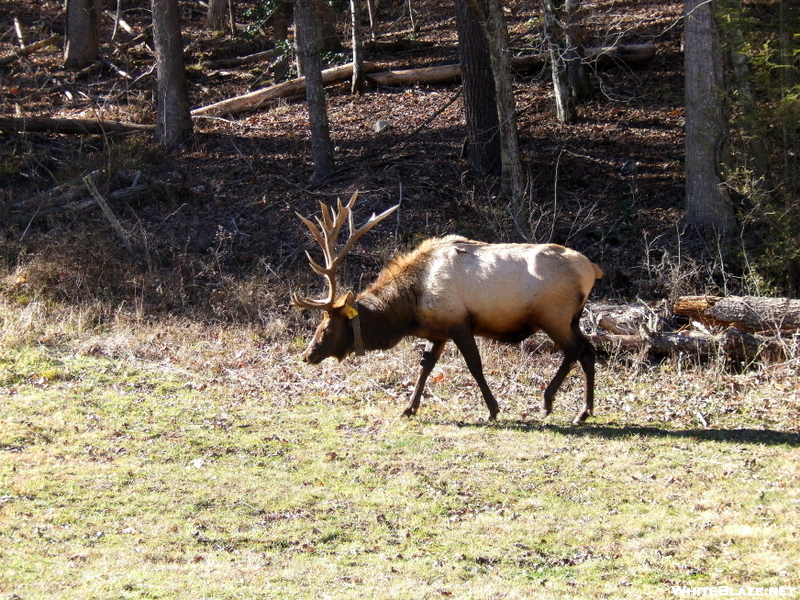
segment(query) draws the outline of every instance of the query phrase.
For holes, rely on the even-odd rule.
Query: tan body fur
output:
[[[543,328],[557,343],[571,336],[569,324],[580,312],[595,282],[602,274],[599,268],[580,253],[559,245],[501,244],[488,244],[454,236],[427,240],[417,249],[395,260],[380,275],[376,283],[359,295],[359,301],[364,301],[368,295],[380,294],[397,284],[416,287],[418,291],[416,327],[409,334],[426,339],[448,338],[451,327],[468,322],[475,335],[510,342],[518,342]]]

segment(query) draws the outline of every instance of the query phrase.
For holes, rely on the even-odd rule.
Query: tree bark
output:
[[[179,147],[192,135],[192,124],[189,108],[188,88],[183,57],[183,47],[180,24],[180,12],[177,0],[152,0],[152,14],[157,76],[157,120],[155,136],[156,141],[169,148]]]
[[[461,78],[461,66],[456,64],[431,67],[425,67],[405,70],[391,71],[370,72],[366,77],[371,81],[380,85],[393,86],[397,86],[412,85],[420,83],[436,84],[437,83],[450,83],[459,81]]]
[[[577,112],[575,106],[575,100],[570,87],[567,69],[567,50],[564,30],[561,20],[562,15],[558,9],[562,3],[558,0],[543,0],[544,28],[549,55],[556,108],[556,117],[559,122],[571,124],[577,122]]]
[[[361,4],[360,0],[350,0],[352,39],[352,55],[353,71],[351,83],[351,93],[360,95],[363,93],[365,81],[362,46],[361,23]]]
[[[628,353],[642,353],[655,357],[687,355],[703,359],[720,357],[727,361],[751,363],[757,360],[779,361],[786,359],[787,349],[781,341],[771,338],[752,334],[730,327],[716,335],[695,332],[683,333],[665,333],[645,335],[590,334],[586,336],[596,349],[609,354]],[[523,349],[530,353],[554,351],[559,347],[548,338],[538,337],[523,341]]]
[[[321,55],[322,41],[321,26],[319,18],[321,8],[319,0],[295,0],[295,14],[300,54],[305,76],[306,93],[309,115],[312,153],[314,172],[311,178],[312,182],[321,182],[329,177],[334,167],[333,151],[326,105],[326,98],[322,76],[322,60]]]
[[[80,69],[98,59],[100,55],[99,46],[99,24],[100,14],[97,0],[66,0],[66,40],[64,50],[64,66],[71,69]]]
[[[714,15],[715,2],[708,0],[685,0],[685,147],[686,209],[684,221],[687,226],[701,235],[711,235],[724,242],[730,235],[735,224],[731,202],[721,180],[724,169],[723,160],[726,129],[723,107],[724,85],[720,51]]]
[[[476,16],[464,0],[455,0],[456,18],[459,43],[459,57],[461,70],[465,117],[468,137],[468,158],[473,170],[482,175],[497,175],[501,173],[501,148],[496,96],[488,43],[484,30]],[[488,6],[485,0],[476,0],[483,11],[488,11]]]
[[[276,46],[286,42],[288,38],[289,23],[293,7],[292,2],[288,0],[277,0],[276,5],[271,18],[273,31],[273,35]]]
[[[368,10],[369,20],[370,41],[375,42],[376,40],[375,29],[375,25],[377,18],[377,11],[376,0],[367,0],[367,6]]]
[[[589,74],[584,64],[578,33],[577,15],[581,5],[581,0],[543,0],[545,31],[548,44],[558,121],[564,123],[573,123],[577,121],[577,104],[589,98],[593,92]]]
[[[488,10],[484,12],[476,0],[465,0],[481,24],[488,43],[495,89],[499,128],[501,139],[501,188],[513,203],[522,200],[525,185],[519,148],[516,113],[510,67],[508,30],[504,19],[502,6],[499,0],[488,0]]]
[[[205,24],[207,28],[213,31],[223,31],[226,27],[228,2],[230,0],[208,0],[208,5]]]

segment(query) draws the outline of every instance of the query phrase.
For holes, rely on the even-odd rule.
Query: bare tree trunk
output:
[[[488,25],[490,45],[490,56],[492,60],[501,136],[502,186],[505,193],[515,202],[520,201],[524,194],[524,181],[519,144],[515,103],[510,65],[510,56],[508,30],[504,19],[503,8],[500,0],[489,0]]]
[[[206,28],[213,31],[222,31],[227,28],[232,36],[236,36],[236,27],[234,15],[234,0],[209,0],[205,24]]]
[[[543,0],[544,27],[550,59],[557,119],[560,123],[573,123],[577,121],[577,114],[574,99],[570,90],[565,53],[563,29],[553,0]]]
[[[276,46],[287,41],[288,37],[289,22],[292,11],[292,2],[285,0],[278,0],[275,8],[272,14],[272,19],[273,35]]]
[[[192,134],[192,124],[189,108],[188,88],[183,57],[183,47],[180,24],[180,11],[177,0],[152,0],[152,10],[153,32],[156,60],[157,80],[157,121],[155,139],[163,145],[172,148],[177,147],[186,141]]]
[[[314,164],[313,182],[320,182],[330,177],[334,164],[333,151],[326,105],[326,97],[321,73],[322,69],[321,49],[322,45],[321,25],[319,21],[320,0],[295,0],[295,14],[299,51],[306,83],[306,97],[308,105],[310,125],[312,156]]]
[[[548,50],[550,57],[557,117],[560,123],[573,123],[577,121],[576,105],[581,101],[591,96],[592,92],[588,71],[584,66],[577,33],[578,26],[576,19],[581,4],[580,0],[543,0],[543,7],[546,37],[548,42]]]
[[[711,234],[723,240],[729,237],[734,225],[732,205],[721,180],[726,129],[723,108],[723,74],[714,13],[714,3],[707,0],[685,0],[685,89],[686,209],[684,220],[687,226],[702,235]]]
[[[352,51],[353,73],[351,83],[351,93],[359,95],[363,93],[365,80],[362,46],[361,23],[361,4],[360,0],[350,0],[352,36]]]
[[[455,0],[456,17],[459,42],[459,51],[464,99],[464,108],[468,137],[468,159],[473,169],[478,173],[484,175],[498,175],[501,171],[501,146],[496,97],[488,44],[484,31],[476,17],[464,0]],[[486,2],[482,0],[477,0],[483,11],[488,10]]]
[[[576,103],[580,103],[592,97],[595,91],[585,59],[585,52],[581,38],[581,27],[579,18],[582,0],[565,0],[565,6],[567,25],[566,29],[567,61],[567,69],[570,88]]]
[[[208,5],[205,24],[208,29],[215,31],[220,31],[224,30],[226,26],[228,2],[230,0],[208,0]]]
[[[519,148],[515,106],[509,56],[509,38],[500,0],[488,0],[488,10],[484,13],[476,0],[465,0],[480,22],[488,42],[496,95],[499,129],[501,136],[501,181],[503,192],[514,202],[522,199],[525,187]]]
[[[376,39],[375,28],[375,24],[377,17],[377,4],[376,0],[367,0],[367,4],[369,17],[370,27],[370,41],[374,42]]]
[[[66,0],[66,40],[64,50],[64,66],[71,69],[78,69],[86,66],[99,58],[99,21],[100,13],[97,0]]]

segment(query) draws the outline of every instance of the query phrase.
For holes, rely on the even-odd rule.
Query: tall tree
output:
[[[311,181],[320,182],[328,178],[333,171],[334,161],[326,103],[326,96],[322,79],[322,35],[320,19],[321,11],[321,0],[295,0],[295,18],[296,22],[299,54],[306,82],[306,96],[309,114],[312,154],[314,169]]]
[[[350,0],[351,23],[352,37],[352,55],[353,71],[351,83],[351,94],[363,94],[365,79],[362,46],[361,19],[361,4],[360,0]]]
[[[233,0],[209,0],[205,24],[207,28],[216,31],[221,31],[229,27],[232,35],[235,35],[235,22],[233,16]]]
[[[577,119],[576,104],[592,95],[592,87],[588,71],[584,65],[577,33],[578,27],[577,16],[581,6],[581,0],[542,0],[543,7],[545,31],[550,59],[557,115],[557,119],[563,123],[574,123]]]
[[[64,49],[64,65],[69,68],[81,68],[98,59],[100,55],[99,46],[99,0],[66,0],[66,41]]]
[[[721,239],[729,238],[734,225],[734,217],[730,199],[722,183],[726,123],[723,108],[723,95],[724,89],[722,60],[714,14],[715,2],[708,0],[685,0],[684,38],[685,104],[685,162],[686,208],[684,219],[686,225],[702,235],[711,234]]]
[[[477,18],[487,39],[494,83],[501,144],[501,181],[503,192],[510,197],[512,201],[520,201],[523,195],[525,187],[519,145],[516,112],[510,66],[508,32],[500,0],[487,0],[487,11],[482,10],[477,0],[466,0],[470,9]]]
[[[477,16],[470,9],[465,0],[455,0],[456,17],[459,43],[459,57],[461,66],[464,107],[468,136],[468,159],[474,170],[483,175],[498,175],[501,170],[501,150],[499,125],[494,84],[488,42]],[[488,9],[486,0],[475,0],[485,13]]]
[[[155,137],[158,142],[167,147],[174,148],[185,142],[192,135],[192,125],[188,92],[188,87],[183,56],[183,47],[180,24],[180,12],[178,0],[151,0],[152,15],[157,77],[157,120]]]

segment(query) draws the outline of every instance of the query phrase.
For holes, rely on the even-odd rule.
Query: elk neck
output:
[[[368,290],[359,294],[357,298],[361,332],[364,346],[366,350],[380,350],[392,348],[403,338],[411,333],[416,323],[416,298],[402,298],[397,295],[391,295],[387,298]]]

